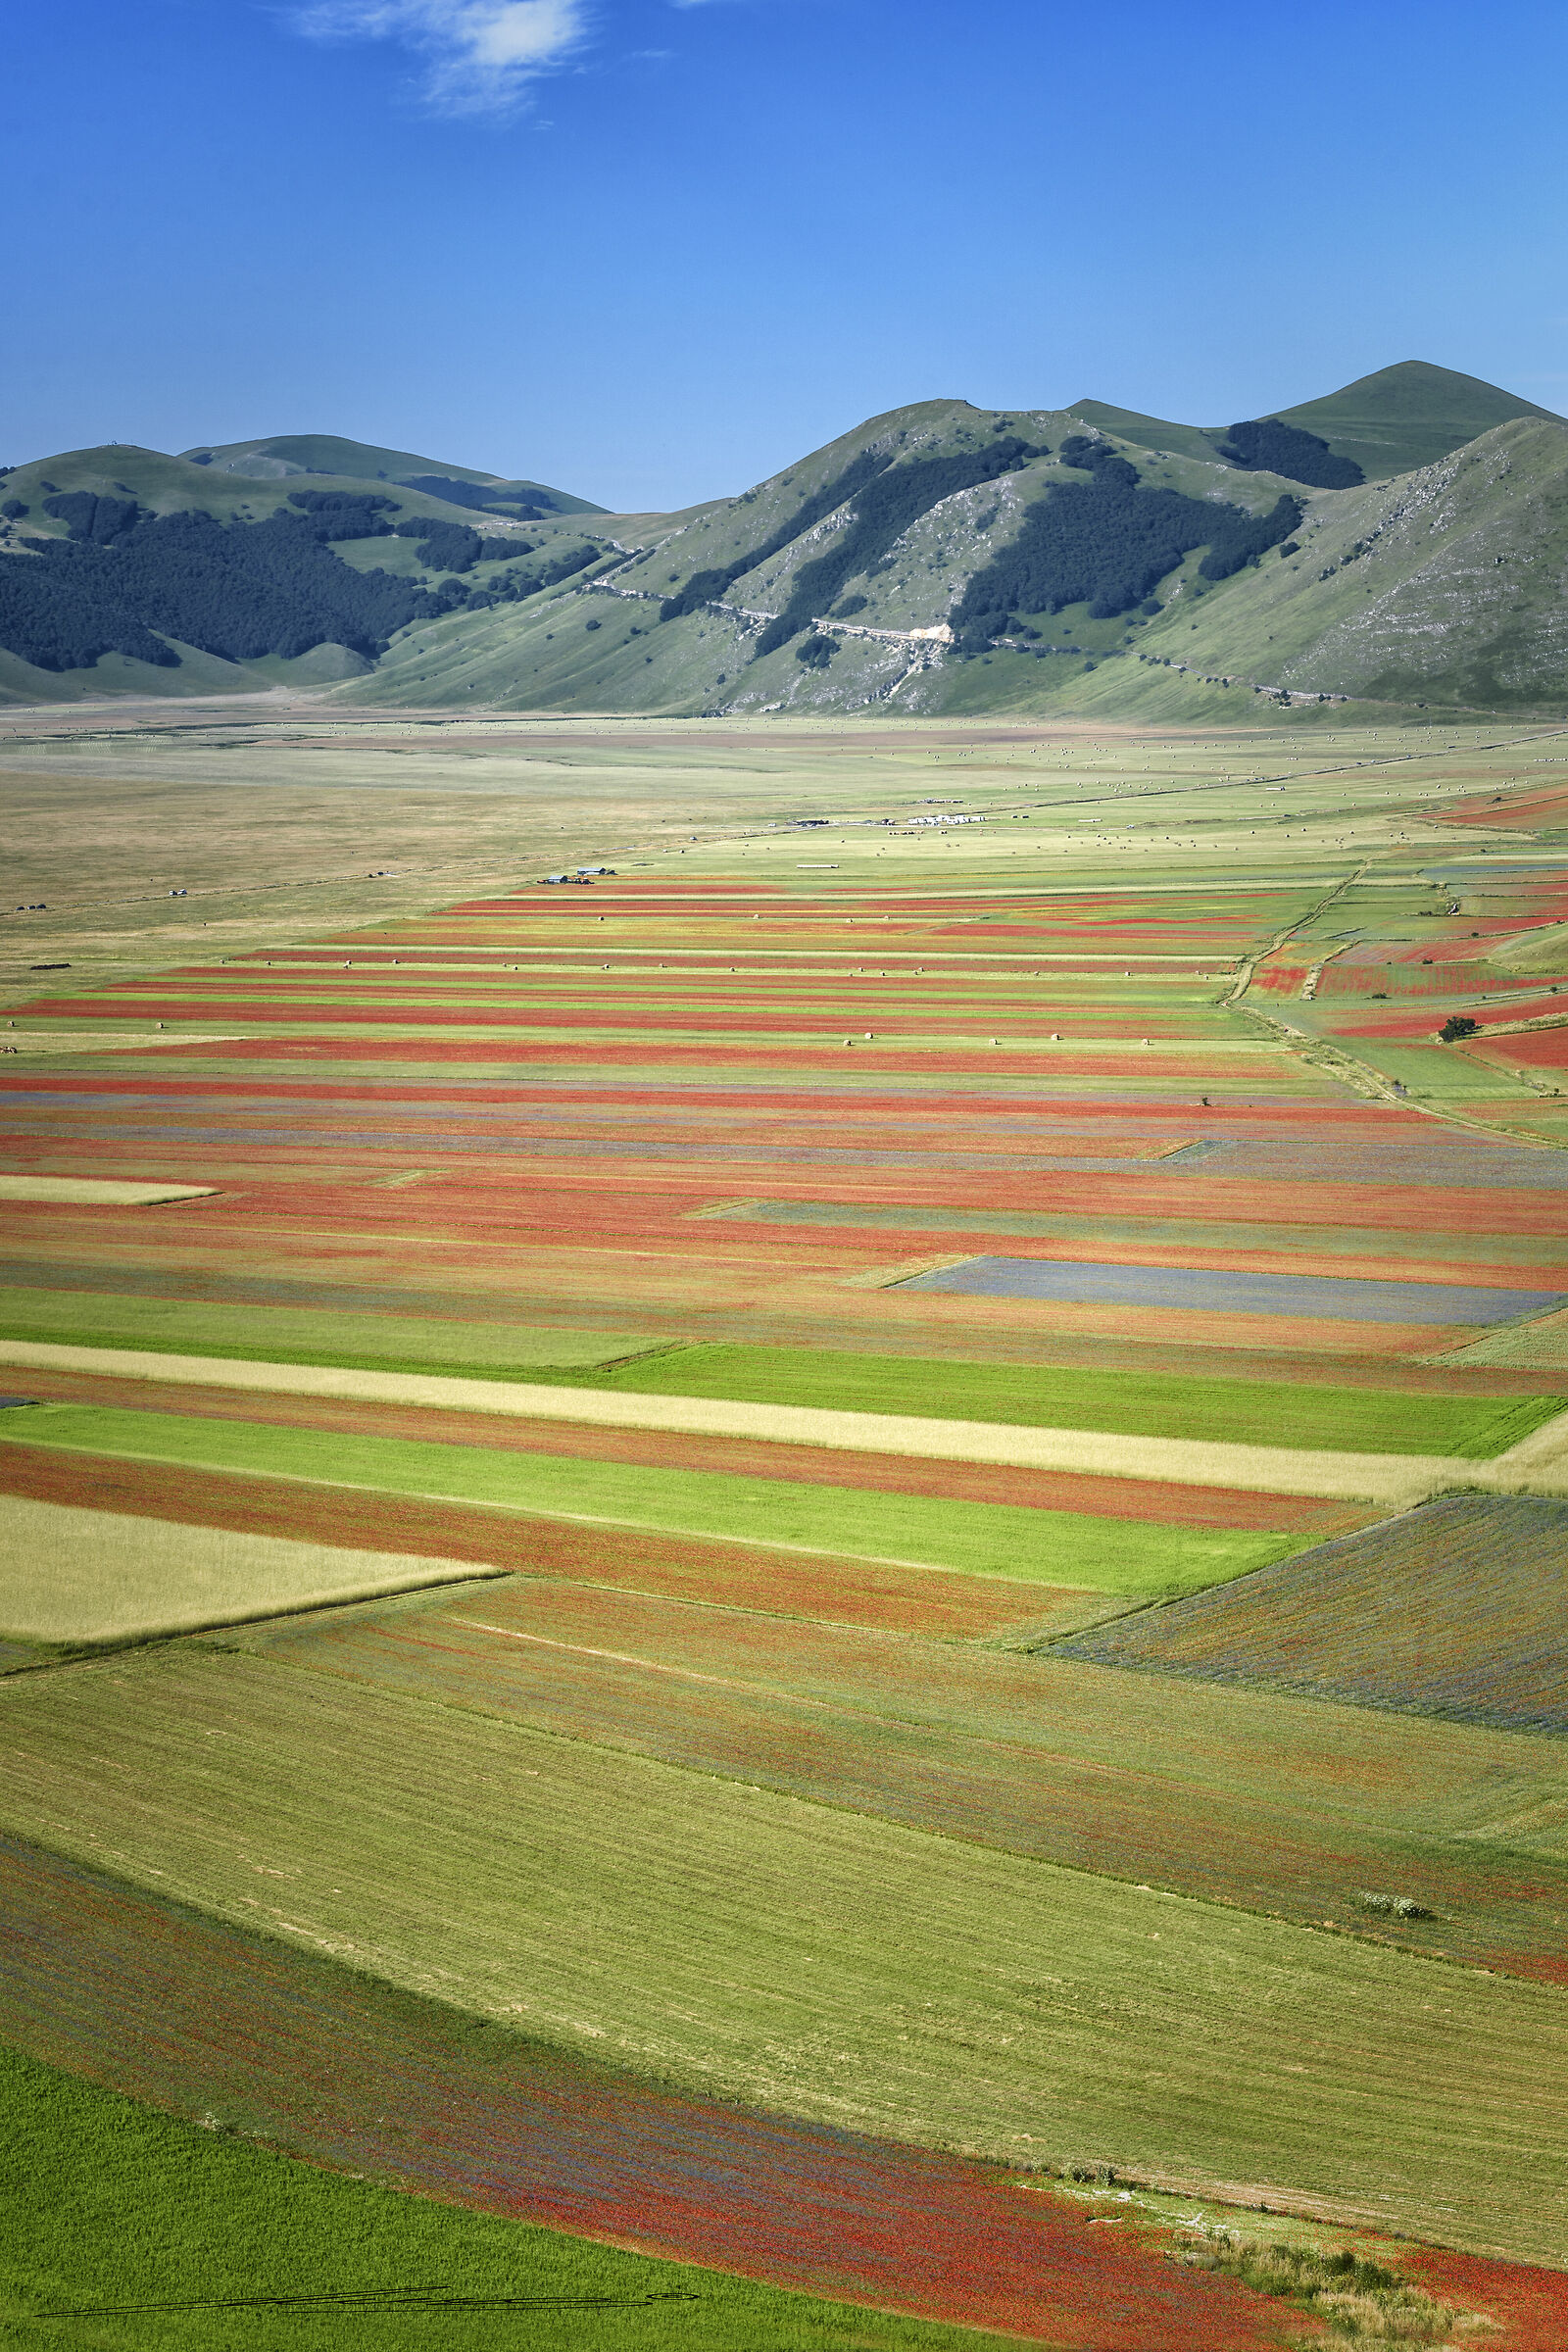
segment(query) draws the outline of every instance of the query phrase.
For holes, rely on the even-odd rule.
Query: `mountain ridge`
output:
[[[1478,378],[1419,361],[1404,361],[1371,373],[1327,396],[1266,412],[1266,417],[1321,438],[1334,455],[1358,465],[1368,480],[1383,480],[1436,462],[1492,427],[1525,416],[1561,423],[1562,416]],[[1118,436],[1144,446],[1180,448],[1186,455],[1216,454],[1234,426],[1186,426],[1090,399],[1074,404],[1073,413]]]
[[[583,499],[532,480],[511,479],[416,455],[329,434],[275,436],[224,445],[199,444],[179,455],[184,462],[252,479],[282,479],[305,474],[369,481],[388,481],[412,487],[443,483],[447,496],[460,489],[488,493],[487,504],[530,507],[553,514],[604,514],[607,510]],[[461,496],[452,503],[471,503]]]
[[[438,462],[320,435],[199,449],[180,459],[116,445],[14,467],[0,483],[0,692],[12,702],[123,691],[193,693],[295,683],[354,704],[655,712],[1096,710],[1236,719],[1260,695],[1320,710],[1346,695],[1436,710],[1557,710],[1568,690],[1568,424],[1496,388],[1414,362],[1276,416],[1204,431],[1086,401],[1067,411],[985,410],[938,399],[880,414],[740,494],[671,515],[543,514],[524,523],[495,498],[496,477],[325,473],[304,458]],[[1298,418],[1363,432],[1380,418],[1445,446],[1428,466],[1374,479]],[[280,468],[258,476],[217,462],[250,453]],[[1504,419],[1455,442],[1464,423],[1500,407]]]

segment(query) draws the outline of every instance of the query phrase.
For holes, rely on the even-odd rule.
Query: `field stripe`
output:
[[[116,1670],[16,1678],[3,1709],[5,1824],[17,1837],[107,1866],[162,1892],[521,2033],[617,2058],[672,2086],[892,2138],[964,2145],[986,2156],[1095,2156],[1135,2174],[1274,2184],[1288,2196],[1356,2208],[1383,2228],[1528,2260],[1559,2260],[1568,2201],[1568,2013],[1556,1988],[1496,1977],[1017,1856],[256,1658],[182,1645],[122,1660]]]
[[[114,1513],[6,1494],[0,1498],[0,1634],[16,1641],[46,1644],[71,1644],[137,1639],[263,1619],[285,1612],[364,1600],[505,1572],[466,1562],[335,1547],[320,1544]]]
[[[37,1174],[4,1174],[0,1176],[0,1202],[19,1201],[120,1206],[148,1205],[193,1198],[210,1197],[217,1188]]]
[[[787,1466],[790,1483],[942,1500],[1000,1504],[1098,1518],[1173,1523],[1192,1528],[1295,1532],[1320,1541],[1351,1532],[1375,1514],[1369,1508],[1305,1497],[1264,1496],[1237,1490],[1064,1475],[878,1453],[848,1456],[828,1448],[793,1447],[785,1464],[770,1446],[738,1440],[683,1437],[666,1432],[592,1430],[566,1423],[533,1423],[513,1427],[493,1416],[415,1411],[403,1407],[175,1388],[32,1373],[26,1386],[37,1400],[327,1432],[430,1443],[772,1481]],[[14,1442],[0,1448],[0,1490],[13,1491],[6,1465],[23,1447]]]
[[[98,1505],[116,1515],[315,1542],[355,1552],[416,1554],[538,1585],[567,1584],[740,1612],[960,1641],[1026,1626],[1031,1635],[1071,1631],[1125,1603],[1079,1590],[883,1563],[844,1554],[811,1554],[743,1538],[610,1527],[441,1497],[335,1487],[300,1479],[14,1446],[0,1448],[0,1492],[49,1502],[74,1502],[88,1480]]]
[[[177,1909],[160,1898],[8,1839],[0,1842],[0,1876],[18,1960],[0,1995],[6,2036],[39,2058],[185,2117],[239,2114],[261,2122],[266,2144],[296,2148],[310,2165],[396,2183],[414,2198],[502,2215],[798,2289],[842,2295],[989,2332],[984,2337],[838,2324],[809,2304],[774,2321],[767,2305],[756,2312],[759,2344],[986,2347],[1019,2339],[1096,2345],[1100,2352],[1198,2352],[1221,2342],[1232,2352],[1283,2347],[1292,2313],[1226,2280],[1163,2260],[1151,2231],[1086,2230],[1082,2206],[976,2163],[686,2094],[513,2034],[464,2033],[441,2004],[396,1997],[358,1972]],[[483,2318],[387,2320],[386,2343],[565,2343],[546,2313],[542,2335]],[[711,2278],[685,2270],[676,2278],[708,2303],[697,2322],[650,2334],[632,2316],[628,2342],[743,2345],[747,2321],[714,2309]],[[330,2315],[217,2323],[225,2342],[335,2341]],[[621,2341],[612,2314],[608,2335],[586,2316],[584,2342]],[[255,2257],[268,2277],[266,2235],[259,2232]],[[1538,2275],[1501,2276],[1526,2293]],[[199,2340],[175,2320],[170,2340]]]
[[[1107,1520],[1077,1514],[822,1489],[778,1478],[746,1480],[664,1469],[636,1469],[580,1458],[566,1466],[548,1454],[381,1440],[348,1444],[321,1433],[208,1418],[65,1409],[0,1418],[0,1442],[199,1468],[230,1470],[384,1496],[398,1494],[617,1529],[650,1528],[673,1536],[702,1535],[832,1561],[849,1556],[880,1566],[948,1571],[1107,1595],[1156,1598],[1245,1572],[1300,1547],[1292,1536]]]
[[[1487,1484],[1508,1476],[1507,1492],[1535,1475],[1565,1480],[1542,1491],[1568,1491],[1560,1450],[1548,1450],[1540,1472],[1508,1473],[1509,1453],[1487,1465],[1453,1457],[1332,1452],[841,1411],[718,1399],[599,1392],[532,1385],[168,1355],[0,1340],[0,1364],[48,1370],[99,1372],[180,1384],[285,1392],[352,1400],[443,1407],[551,1420],[975,1461],[1038,1470],[1086,1473],[1408,1506],[1449,1486]]]

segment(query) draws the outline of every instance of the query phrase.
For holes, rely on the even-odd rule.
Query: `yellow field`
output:
[[[499,1573],[464,1563],[340,1548],[9,1497],[0,1497],[0,1637],[47,1645],[87,1644],[197,1630]]]

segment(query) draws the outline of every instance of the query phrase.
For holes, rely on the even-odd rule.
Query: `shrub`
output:
[[[869,599],[858,593],[841,598],[833,610],[833,616],[843,619],[848,619],[868,608]]]
[[[1408,1897],[1397,1897],[1364,1889],[1357,1891],[1354,1900],[1359,1907],[1373,1913],[1408,1921],[1414,1920],[1429,1921],[1437,1916],[1433,1911]]]
[[[812,632],[797,649],[796,660],[808,668],[825,668],[839,650],[837,641],[819,632]]]

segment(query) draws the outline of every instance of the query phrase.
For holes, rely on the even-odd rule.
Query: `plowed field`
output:
[[[1525,1498],[1453,1496],[1307,1553],[1248,1580],[1228,1595],[1200,1596],[1072,1643],[1076,1655],[1230,1682],[1257,1682],[1366,1705],[1433,1714],[1456,1721],[1555,1733],[1568,1732],[1568,1505]]]

